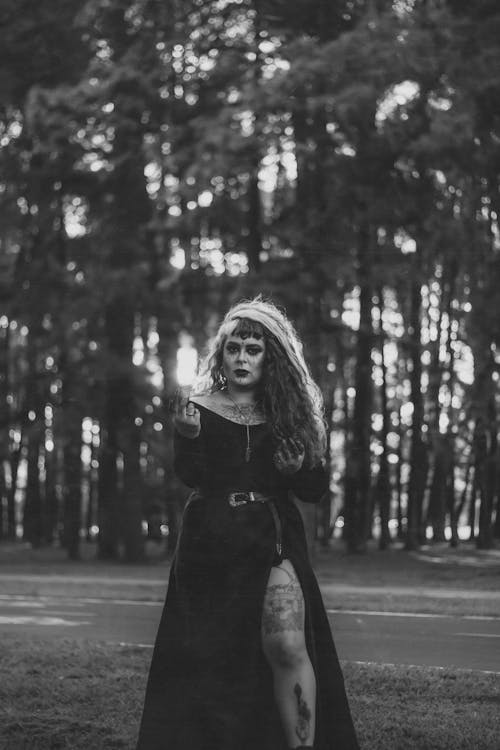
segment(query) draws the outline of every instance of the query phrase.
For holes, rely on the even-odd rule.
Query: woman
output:
[[[187,505],[152,660],[137,750],[345,750],[358,748],[345,692],[343,679],[318,586],[308,559],[303,525],[291,493],[306,502],[318,502],[328,489],[328,473],[324,467],[325,435],[320,392],[310,376],[297,335],[287,318],[272,304],[259,298],[235,305],[225,317],[201,371],[196,395],[177,401],[175,412],[175,470],[193,491]]]

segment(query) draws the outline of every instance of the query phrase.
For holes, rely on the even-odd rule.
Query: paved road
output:
[[[349,661],[419,665],[492,671],[500,674],[500,618],[465,616],[461,617],[354,611],[336,611],[329,608],[328,612],[340,659]],[[152,647],[161,611],[161,603],[121,599],[67,598],[58,596],[37,597],[0,595],[0,634],[8,632],[21,637],[53,638],[68,637],[116,643],[139,644],[146,647]]]

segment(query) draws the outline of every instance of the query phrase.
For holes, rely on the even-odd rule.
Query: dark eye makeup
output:
[[[250,355],[255,356],[263,351],[263,347],[256,345],[252,345],[247,347],[247,351]],[[232,343],[228,343],[226,346],[226,351],[231,354],[234,354],[240,351],[240,346],[236,344]]]

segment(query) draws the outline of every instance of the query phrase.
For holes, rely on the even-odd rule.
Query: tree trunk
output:
[[[27,344],[26,364],[28,369],[26,381],[26,395],[24,409],[26,415],[24,421],[27,446],[27,470],[26,493],[23,520],[23,538],[35,547],[41,547],[44,543],[43,499],[41,489],[40,463],[41,445],[44,438],[44,402],[41,392],[37,359],[37,346],[40,334],[40,322],[33,319],[30,323],[30,334]]]
[[[355,379],[355,398],[351,437],[347,455],[346,476],[346,538],[349,552],[365,552],[370,519],[369,514],[371,499],[371,455],[370,450],[372,395],[372,366],[371,357],[372,343],[371,288],[368,281],[365,263],[360,265],[360,325],[357,341],[356,372]]]
[[[117,466],[118,454],[116,426],[110,419],[108,414],[108,419],[101,426],[101,445],[99,459],[98,494],[98,558],[104,560],[119,559],[119,541],[120,521],[118,495],[118,473]]]
[[[64,441],[64,482],[63,505],[63,526],[62,543],[68,554],[69,559],[76,560],[80,558],[80,539],[82,499],[82,468],[81,455],[82,439],[81,428],[82,420],[78,409],[71,406],[65,408]]]
[[[7,495],[7,538],[11,540],[16,539],[16,513],[15,500],[18,482],[19,466],[23,450],[23,442],[24,436],[22,435],[17,447],[11,448],[10,455],[10,465],[11,483]]]
[[[450,468],[449,451],[450,446],[448,445],[445,437],[441,435],[436,435],[434,442],[435,446],[434,451],[434,465],[430,490],[429,505],[427,515],[427,522],[432,526],[433,536],[433,541],[440,542],[445,541],[445,536],[446,514],[448,503],[448,481]]]
[[[398,540],[404,539],[405,533],[403,521],[403,457],[403,431],[401,411],[401,404],[400,406],[398,416],[398,427],[397,431],[398,435],[397,460],[396,481],[397,511],[397,536]]]
[[[480,416],[476,423],[474,437],[475,477],[479,499],[479,508],[478,531],[476,539],[476,545],[478,549],[488,549],[491,545],[492,541],[491,524],[491,514],[492,510],[491,501],[491,496],[488,485],[489,473],[488,438],[489,436],[483,420]]]
[[[45,485],[44,490],[45,494],[44,535],[48,542],[52,544],[56,535],[58,511],[58,506],[56,484],[56,456],[55,451],[45,451]]]
[[[332,502],[331,491],[329,490],[320,505],[318,516],[319,533],[321,544],[326,547],[331,536],[332,526],[331,522]],[[332,460],[331,449],[331,436],[333,427],[332,422],[332,416],[334,405],[334,391],[335,387],[332,383],[325,394],[325,417],[327,433],[327,437],[326,460],[329,471],[331,471]]]
[[[476,535],[476,505],[479,489],[479,478],[477,461],[475,459],[473,470],[473,476],[468,517],[468,522],[470,530],[469,537],[470,541],[474,540]]]
[[[387,370],[384,353],[384,347],[385,339],[382,320],[383,310],[383,291],[379,290],[378,294],[379,300],[380,322],[380,343],[382,382],[380,391],[381,407],[383,421],[380,439],[382,446],[382,452],[379,463],[379,470],[376,487],[376,501],[380,515],[380,525],[379,550],[385,550],[389,545],[391,540],[389,527],[391,494],[388,454],[388,436],[390,429],[390,417],[387,394]]]
[[[458,523],[459,510],[456,505],[455,500],[455,468],[452,461],[450,468],[448,484],[447,485],[447,500],[450,524],[450,529],[451,533],[450,540],[450,547],[455,548],[459,546]]]
[[[40,424],[32,423],[28,429],[27,464],[27,472],[26,495],[23,518],[23,539],[29,542],[35,548],[42,546],[44,541],[43,534],[43,521],[42,498],[41,494],[39,462],[40,454]]]
[[[103,535],[101,549],[105,556],[118,555],[117,532],[127,561],[141,560],[143,556],[144,542],[142,535],[142,484],[139,466],[139,441],[138,428],[135,424],[134,401],[134,389],[131,370],[133,366],[131,362],[134,331],[134,312],[129,298],[117,294],[106,309],[106,329],[108,342],[114,361],[120,362],[119,368],[109,367],[108,379],[106,425],[107,443],[103,457],[107,483],[106,491],[112,493],[106,499],[101,494],[103,534],[108,536],[107,541]],[[123,459],[122,492],[109,486],[108,481],[118,481],[116,464],[119,454]],[[119,495],[122,501],[120,507]]]
[[[126,437],[126,443],[124,449],[124,469],[123,512],[124,553],[126,562],[134,562],[141,561],[144,557],[144,538],[142,534],[142,525],[143,513],[142,500],[143,486],[140,468],[139,457],[140,441],[137,429],[130,429]]]
[[[113,145],[114,169],[107,174],[103,188],[114,199],[107,202],[105,218],[102,229],[109,259],[108,267],[109,279],[104,315],[105,334],[107,343],[106,404],[101,427],[104,438],[101,453],[99,490],[100,522],[99,556],[116,558],[122,550],[128,562],[143,557],[141,476],[139,470],[139,427],[135,424],[136,410],[132,354],[133,350],[135,314],[141,311],[142,269],[149,259],[144,246],[146,231],[152,217],[152,203],[148,196],[144,179],[144,126],[140,115],[149,105],[143,97],[148,96],[138,87],[137,76],[125,74],[114,83],[113,93],[117,123]],[[110,42],[118,61],[129,45],[129,30],[124,14],[120,10],[109,28]],[[123,461],[123,473],[118,474],[117,461]]]
[[[450,546],[457,547],[460,541],[458,529],[459,520],[463,511],[466,506],[467,500],[470,495],[471,487],[470,477],[472,468],[470,460],[468,460],[465,475],[464,482],[464,486],[457,504],[455,501],[455,473],[457,469],[453,465],[451,468],[452,475],[449,488],[449,504],[450,526],[451,531]]]
[[[492,516],[494,503],[496,472],[496,464],[495,460],[492,456],[488,456],[481,467],[481,474],[480,487],[481,499],[479,513],[479,527],[477,539],[477,549],[493,549],[494,542]]]
[[[98,469],[99,461],[99,449],[94,438],[91,447],[91,464],[88,473],[88,492],[89,496],[86,529],[88,540],[93,540],[95,536],[95,527],[99,527],[98,502],[98,483],[99,473]]]
[[[495,479],[496,497],[495,510],[494,508],[495,516],[495,521],[494,525],[493,532],[494,539],[500,539],[500,457],[497,452],[495,459],[496,463],[495,470]]]
[[[75,560],[80,558],[80,535],[82,523],[82,494],[83,470],[81,457],[82,445],[82,423],[84,415],[84,409],[78,371],[79,361],[78,349],[65,339],[65,347],[61,354],[59,365],[63,385],[60,395],[60,418],[62,446],[62,464],[63,482],[62,505],[62,543],[68,554],[69,559]]]
[[[418,273],[416,278],[412,278],[410,308],[410,324],[409,331],[411,343],[412,359],[412,368],[410,376],[411,400],[413,404],[412,437],[410,456],[410,472],[408,498],[406,548],[410,550],[415,549],[423,542],[422,535],[422,507],[426,483],[428,458],[422,432],[424,411],[421,384],[422,367],[421,363],[420,322],[421,298],[421,285]]]
[[[10,440],[9,432],[10,422],[10,412],[9,405],[7,400],[9,388],[9,326],[7,321],[7,325],[0,327],[0,538],[5,539],[9,538],[10,529],[8,507],[8,499],[9,495],[6,482],[5,465],[8,461]]]

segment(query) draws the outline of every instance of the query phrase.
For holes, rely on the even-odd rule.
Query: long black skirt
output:
[[[167,595],[155,643],[147,686],[137,750],[283,750],[287,747],[273,697],[272,675],[261,646],[261,616],[266,586],[275,555],[276,532],[272,514],[265,503],[230,508],[222,498],[208,498],[194,492],[184,512],[183,527],[171,569]],[[318,585],[309,562],[302,519],[294,503],[286,499],[277,503],[282,525],[284,554],[293,563],[304,594],[306,644],[317,679],[316,733],[315,750],[357,750],[358,746],[344,686],[344,681]]]

